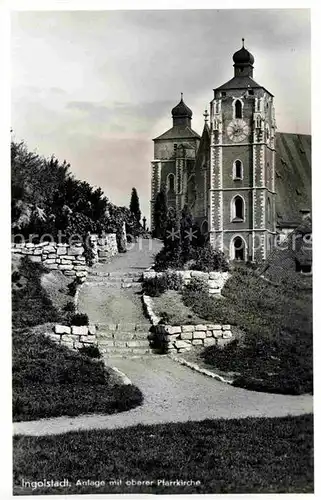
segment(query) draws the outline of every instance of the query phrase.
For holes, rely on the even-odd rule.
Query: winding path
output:
[[[312,397],[308,395],[294,396],[260,393],[233,387],[207,377],[177,363],[166,356],[152,357],[146,357],[131,359],[110,359],[110,365],[115,366],[127,375],[135,385],[141,389],[144,395],[144,405],[129,411],[112,415],[87,415],[76,417],[62,417],[26,422],[14,423],[14,434],[19,434],[39,436],[58,434],[79,430],[102,429],[113,429],[137,425],[156,424],[170,422],[184,422],[191,420],[244,418],[249,417],[278,417],[308,413],[313,411]]]
[[[129,411],[111,415],[84,415],[76,417],[62,417],[14,423],[13,428],[14,434],[39,436],[59,434],[79,430],[102,429],[112,429],[131,426],[172,422],[184,422],[191,420],[244,418],[249,417],[279,417],[313,412],[313,398],[309,395],[293,396],[261,393],[233,387],[205,376],[177,363],[168,357],[159,355],[131,359],[121,358],[106,358],[106,364],[116,367],[128,376],[133,383],[140,388],[144,395],[143,405]],[[82,303],[89,316],[109,313],[124,321],[132,320],[133,313],[139,320],[142,314],[141,304],[134,292],[104,289],[104,287],[92,288],[83,288],[81,297]],[[151,240],[144,240],[134,245],[128,253],[117,256],[111,263],[98,265],[100,272],[128,272],[142,270],[152,265],[153,256],[159,249],[161,245],[159,241]]]

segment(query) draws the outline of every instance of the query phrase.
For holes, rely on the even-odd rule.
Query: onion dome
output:
[[[233,56],[233,60],[236,65],[253,65],[254,63],[254,58],[252,54],[244,47],[244,38],[242,38],[242,48],[236,52],[235,52]]]
[[[187,118],[191,119],[192,117],[192,110],[187,106],[186,105],[183,100],[183,93],[181,93],[181,100],[172,110],[172,117],[175,118]]]

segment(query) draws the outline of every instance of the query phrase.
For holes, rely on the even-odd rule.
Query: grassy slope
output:
[[[161,317],[166,317],[166,323],[171,325],[192,324],[200,324],[204,321],[200,317],[195,314],[192,310],[185,306],[183,302],[181,294],[179,292],[172,290],[168,290],[162,294],[158,297],[153,297],[154,310],[157,315]]]
[[[184,298],[185,302],[198,314],[210,321],[228,323],[239,326],[245,333],[244,340],[232,343],[223,349],[208,347],[204,352],[206,362],[223,370],[239,372],[243,375],[235,381],[236,385],[259,390],[294,394],[312,392],[313,375],[312,338],[312,292],[310,286],[295,275],[288,275],[280,285],[275,286],[256,276],[253,271],[240,269],[234,273],[223,289],[224,298],[216,299],[200,293],[191,293]]]
[[[62,346],[57,345],[47,337],[40,334],[33,334],[29,327],[47,322],[61,320],[61,312],[55,308],[47,293],[41,286],[41,281],[44,271],[41,266],[30,262],[26,259],[22,259],[19,271],[23,277],[18,279],[24,286],[13,290],[13,340],[12,344],[13,354],[13,410],[14,420],[30,420],[39,418],[66,415],[79,415],[85,413],[113,413],[127,410],[141,404],[143,398],[139,389],[134,386],[120,386],[116,384],[111,371],[105,368],[103,362],[95,360]],[[53,280],[57,285],[61,287],[61,282]],[[55,291],[51,289],[52,297]]]
[[[311,414],[300,417],[290,417],[274,419],[255,418],[236,420],[220,420],[149,426],[141,426],[111,431],[91,431],[44,437],[14,437],[14,481],[16,494],[31,493],[21,488],[21,480],[59,479],[66,478],[73,482],[86,479],[103,480],[122,479],[122,486],[80,487],[74,484],[67,491],[52,488],[35,490],[33,494],[122,493],[160,493],[164,494],[193,493],[296,493],[313,492],[313,422]],[[125,480],[160,480],[200,480],[201,486],[144,486],[126,486]]]

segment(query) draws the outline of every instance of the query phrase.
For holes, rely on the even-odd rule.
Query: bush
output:
[[[98,347],[94,345],[90,345],[88,346],[84,346],[79,349],[78,352],[87,356],[91,358],[95,358],[99,359],[102,357],[101,352],[100,352]]]
[[[229,270],[229,265],[223,252],[217,250],[207,244],[203,246],[188,246],[183,249],[178,245],[174,246],[167,245],[162,248],[155,258],[155,262],[154,266],[156,271],[162,271],[170,269],[180,270],[181,269],[188,269],[197,270],[205,272],[218,271],[224,272]]]
[[[76,277],[68,286],[69,293],[71,296],[75,296],[78,287],[81,283],[81,281],[79,277]]]
[[[195,293],[198,294],[203,293],[208,294],[208,281],[206,278],[198,277],[192,277],[190,282],[184,287],[183,296]]]
[[[89,324],[89,319],[87,314],[77,313],[70,317],[70,325],[79,326],[85,326]]]
[[[175,273],[171,272],[166,272],[162,276],[158,276],[144,280],[143,285],[143,289],[144,293],[152,297],[156,297],[161,295],[163,293],[168,290],[175,290],[177,291],[181,289],[183,285],[183,280],[181,276]]]
[[[65,312],[69,312],[74,313],[75,311],[75,306],[74,302],[70,301],[69,301],[65,304],[64,308],[63,308]]]
[[[167,285],[165,276],[161,276],[163,277],[155,277],[144,280],[143,285],[143,292],[148,295],[152,297],[156,297],[160,295],[165,292],[167,288],[166,287]]]
[[[160,251],[155,257],[154,267],[157,272],[164,271],[168,269],[182,269],[184,263],[183,258],[180,247],[179,247],[174,250],[173,248],[164,246]]]
[[[218,271],[224,272],[229,270],[229,266],[226,258],[223,252],[217,250],[213,248],[209,244],[202,247],[191,247],[189,258],[193,261],[192,269],[205,272]]]

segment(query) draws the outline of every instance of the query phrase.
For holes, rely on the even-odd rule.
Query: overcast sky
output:
[[[142,211],[149,220],[150,176],[150,162],[153,158],[153,138],[172,126],[171,109],[180,100],[180,92],[184,92],[184,100],[193,111],[192,128],[201,134],[203,126],[203,113],[213,96],[213,88],[218,87],[233,76],[232,54],[241,47],[241,38],[245,37],[245,44],[255,57],[254,79],[275,95],[276,117],[279,131],[310,134],[310,18],[308,10],[260,10],[111,11],[17,12],[12,14],[12,126],[16,139],[25,139],[29,148],[47,156],[53,154],[61,160],[68,160],[76,176],[102,188],[112,202],[129,206],[131,187],[136,186],[140,197]]]

